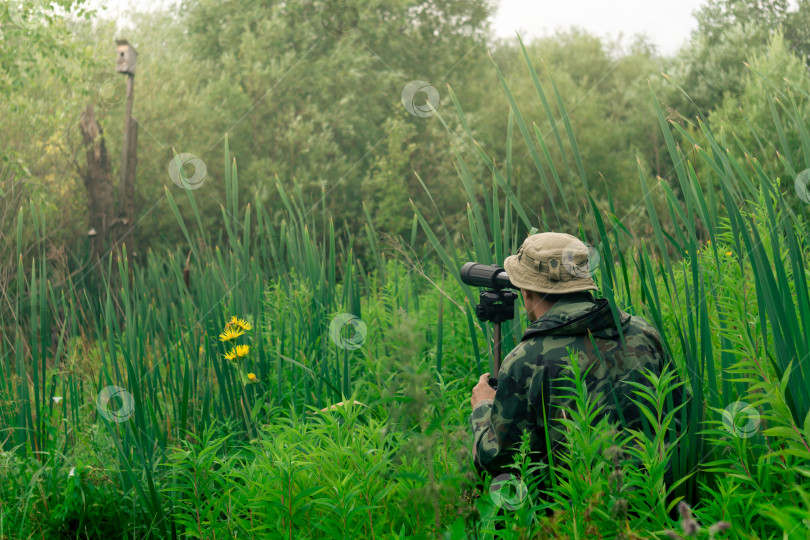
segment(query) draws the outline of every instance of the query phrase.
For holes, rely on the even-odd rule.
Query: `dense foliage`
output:
[[[84,15],[81,3],[23,6],[39,18],[20,19],[18,4],[4,3],[0,23],[1,92],[0,249],[0,538],[482,538],[648,538],[652,537],[805,538],[810,534],[810,298],[808,73],[796,29],[807,3],[713,1],[699,14],[699,31],[676,58],[662,58],[641,39],[626,50],[576,30],[529,42],[489,43],[485,21],[493,6],[484,1],[335,3],[205,2],[168,14],[136,15],[138,62],[135,115],[139,123],[137,256],[125,252],[94,264],[87,260],[79,137],[71,129],[88,100],[95,103],[112,156],[120,153],[121,78],[110,74],[103,57],[116,29],[111,21],[64,18],[61,9]],[[539,468],[519,452],[516,476],[506,482],[476,475],[471,464],[468,420],[470,389],[491,364],[492,328],[474,318],[477,292],[460,283],[458,270],[466,260],[501,263],[530,231],[543,228],[575,232],[599,253],[594,277],[613,308],[644,316],[659,329],[675,370],[652,380],[654,391],[638,392],[651,429],[628,433],[599,419],[574,357],[566,374],[573,395],[564,450]],[[768,28],[742,68],[732,54],[723,70],[704,57],[703,42],[745,49],[733,36],[746,16]],[[175,151],[198,154],[210,174],[199,190],[182,189],[166,172]],[[412,80],[430,81],[441,97],[439,107],[407,113],[400,92]],[[507,351],[527,323],[520,305],[503,333]],[[662,404],[678,383],[692,399],[666,417]],[[665,463],[672,462],[676,482],[664,483]],[[712,70],[708,77],[692,77],[701,64]]]
[[[456,183],[455,156],[447,143],[446,127],[458,138],[463,130],[447,90],[449,83],[465,106],[476,141],[496,155],[504,155],[508,103],[499,91],[500,84],[486,57],[488,50],[511,85],[532,133],[536,124],[547,148],[516,141],[512,182],[538,220],[564,206],[563,200],[586,202],[565,168],[537,170],[546,150],[553,161],[575,162],[569,141],[555,133],[567,120],[578,133],[583,164],[598,204],[606,209],[609,192],[618,206],[630,209],[641,195],[635,182],[637,158],[650,185],[660,176],[672,182],[674,171],[646,94],[651,83],[670,117],[690,126],[697,116],[737,103],[748,79],[743,62],[764,53],[773,32],[781,26],[787,49],[806,61],[802,25],[809,3],[714,1],[698,14],[699,30],[675,58],[662,57],[643,38],[619,45],[574,29],[526,44],[535,65],[546,63],[569,107],[570,118],[556,117],[551,81],[543,69],[537,74],[550,103],[533,98],[534,87],[523,66],[517,40],[492,42],[486,21],[494,6],[485,0],[376,2],[322,1],[283,3],[252,0],[189,3],[172,12],[131,13],[135,28],[122,31],[102,13],[89,20],[81,2],[63,2],[59,6],[3,0],[0,53],[3,60],[0,147],[0,183],[6,192],[11,185],[42,202],[45,215],[54,224],[53,241],[64,248],[73,269],[87,261],[86,224],[78,218],[88,203],[81,178],[82,142],[76,123],[88,103],[94,104],[111,156],[120,156],[125,99],[124,78],[113,70],[114,38],[127,37],[138,52],[134,115],[139,127],[135,251],[173,246],[180,239],[163,195],[163,185],[172,185],[166,169],[174,151],[196,154],[207,164],[210,192],[198,202],[206,228],[221,228],[222,161],[222,142],[227,131],[247,180],[244,189],[267,203],[272,215],[282,209],[274,185],[290,190],[296,180],[309,207],[326,208],[336,220],[340,237],[363,226],[362,200],[385,232],[407,235],[412,215],[407,199],[429,204],[416,173],[431,188],[439,213],[452,223],[464,219],[465,194]],[[438,91],[437,115],[418,117],[402,107],[402,91],[413,80],[425,80]],[[577,217],[560,211],[561,226],[576,227]],[[488,180],[487,168],[476,166],[469,172],[480,181]],[[663,72],[688,91],[689,99],[659,75]],[[469,143],[456,146],[465,158],[475,154]],[[761,33],[736,28],[742,22],[764,29]],[[357,253],[366,258],[366,240],[359,239]],[[112,178],[117,178],[118,159],[113,159]],[[419,91],[414,100],[422,104],[427,96]],[[192,210],[181,203],[181,212],[188,218]],[[4,200],[4,209],[20,205]]]

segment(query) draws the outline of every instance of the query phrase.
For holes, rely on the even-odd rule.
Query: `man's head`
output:
[[[516,254],[505,258],[504,267],[512,283],[521,289],[530,319],[533,315],[540,316],[562,296],[572,293],[598,289],[591,276],[588,247],[576,237],[562,233],[547,232],[532,235],[526,238]]]

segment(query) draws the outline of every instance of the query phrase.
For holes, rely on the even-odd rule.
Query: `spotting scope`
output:
[[[488,265],[472,262],[468,262],[463,265],[460,272],[461,279],[465,284],[476,287],[500,289],[505,288],[520,289],[512,284],[505,270],[496,264]]]

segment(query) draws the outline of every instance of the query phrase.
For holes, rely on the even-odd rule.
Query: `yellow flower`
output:
[[[731,251],[727,251],[726,254],[727,256],[731,256],[732,254],[732,252]]]
[[[237,345],[235,349],[236,354],[238,357],[242,357],[246,356],[249,352],[249,345]]]
[[[237,355],[236,350],[232,349],[224,355],[226,359],[230,361],[234,361],[236,359]]]
[[[252,373],[248,373],[247,376],[248,380],[252,382],[257,382],[258,380],[255,374],[251,372]]]
[[[232,316],[231,319],[226,322],[225,329],[240,329],[244,331],[248,331],[252,329],[252,325],[244,319],[241,319],[236,316]]]
[[[250,323],[243,319],[239,319],[234,322],[232,320],[232,324],[239,327],[244,331],[248,331],[252,329],[252,325]]]
[[[236,330],[226,327],[225,332],[221,333],[219,337],[220,341],[229,341],[234,339],[244,334],[244,331],[240,329],[236,329]]]

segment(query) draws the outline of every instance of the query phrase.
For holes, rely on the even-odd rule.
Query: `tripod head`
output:
[[[514,318],[514,303],[517,298],[517,294],[513,291],[501,289],[494,289],[490,290],[482,290],[479,294],[479,304],[476,305],[476,314],[478,319],[482,321],[492,322],[497,324]]]

